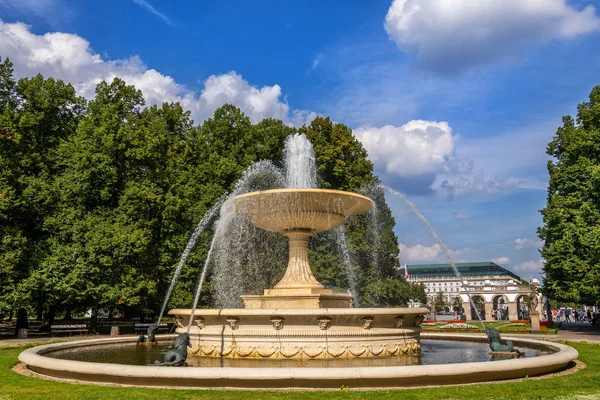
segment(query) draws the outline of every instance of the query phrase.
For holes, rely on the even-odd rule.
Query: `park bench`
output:
[[[134,327],[136,334],[145,334],[150,326],[153,326],[157,324],[153,323],[135,323]],[[162,324],[158,324],[158,328],[155,331],[155,333],[159,333],[160,330],[167,331],[169,326],[165,323],[160,323]]]
[[[89,329],[88,328],[87,324],[70,324],[66,325],[52,325],[50,330],[53,337],[57,334],[62,333],[69,333],[69,337],[73,333],[77,333],[81,334],[85,333],[87,335]]]

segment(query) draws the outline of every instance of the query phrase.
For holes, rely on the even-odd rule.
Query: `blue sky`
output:
[[[526,278],[539,276],[541,265],[536,229],[542,223],[538,210],[544,207],[547,181],[545,148],[565,114],[575,114],[577,104],[585,100],[593,86],[600,84],[600,1],[534,0],[498,0],[274,1],[206,1],[110,0],[104,1],[0,0],[0,56],[12,58],[17,77],[40,73],[72,82],[82,95],[90,97],[97,82],[119,76],[142,89],[149,104],[179,100],[199,123],[225,102],[235,103],[255,121],[272,116],[298,127],[320,114],[349,125],[366,147],[384,183],[408,195],[436,227],[457,261],[496,261]],[[444,262],[441,250],[418,220],[410,214],[398,199],[388,198],[396,219],[404,262]]]

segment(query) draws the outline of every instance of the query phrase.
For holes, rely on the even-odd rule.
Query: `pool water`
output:
[[[490,349],[488,343],[438,340],[421,340],[422,349],[420,354],[383,357],[315,359],[306,358],[302,359],[276,359],[195,357],[188,352],[187,362],[189,366],[198,367],[240,367],[244,368],[269,367],[294,368],[301,367],[315,368],[346,367],[364,367],[426,365],[493,361],[513,358],[489,355]],[[134,343],[128,344],[93,346],[53,351],[43,355],[54,358],[90,362],[123,364],[128,365],[146,365],[151,364],[158,360],[163,361],[165,353],[170,349],[170,342],[165,342],[155,346],[138,346]],[[548,354],[552,351],[516,346],[520,351],[525,353],[523,357],[534,357]]]

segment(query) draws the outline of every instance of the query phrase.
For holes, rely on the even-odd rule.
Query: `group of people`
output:
[[[559,322],[565,322],[569,323],[574,322],[591,322],[594,326],[600,318],[600,311],[597,310],[593,312],[588,309],[587,311],[583,310],[579,310],[568,308],[562,308],[558,310],[552,309],[552,320]],[[547,319],[546,310],[544,310],[544,319]]]
[[[492,310],[492,319],[499,320],[509,320],[508,309],[504,308],[499,308],[497,309]]]

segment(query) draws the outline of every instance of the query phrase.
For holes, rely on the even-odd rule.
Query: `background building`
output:
[[[441,293],[448,306],[448,311],[453,311],[452,304],[459,302],[455,298],[460,297],[460,303],[468,319],[477,319],[477,315],[469,300],[469,295],[482,319],[492,320],[497,318],[513,320],[529,318],[529,300],[532,286],[526,283],[516,274],[492,262],[473,262],[471,263],[454,263],[460,275],[460,279],[450,264],[437,264],[409,265],[405,267],[407,271],[405,275],[409,281],[425,286],[425,290],[430,303]],[[540,283],[536,280],[530,283],[535,286]]]

